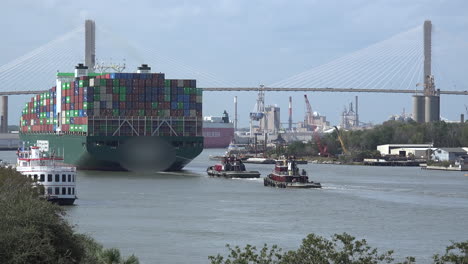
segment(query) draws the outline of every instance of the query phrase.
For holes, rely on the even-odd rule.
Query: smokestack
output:
[[[290,95],[289,100],[289,116],[288,123],[289,131],[292,131],[292,98]]]
[[[465,119],[464,121],[464,114],[461,114],[460,117],[460,123],[464,123]]]
[[[89,72],[94,72],[95,60],[95,22],[92,20],[86,20],[85,23],[85,65],[89,67],[88,68]]]
[[[237,113],[237,96],[235,96],[234,99],[234,109],[235,107],[234,112],[235,116],[234,117],[234,131],[237,131],[238,116]]]
[[[356,113],[355,120],[356,124],[354,125],[357,127],[359,127],[359,121],[358,106],[358,96],[355,96],[355,115]]]

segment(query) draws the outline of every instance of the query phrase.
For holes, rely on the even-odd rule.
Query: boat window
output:
[[[62,187],[62,195],[66,195],[66,188],[64,187]]]
[[[27,162],[23,162],[23,165],[21,166],[27,166]]]
[[[66,182],[66,174],[62,174],[62,182]]]
[[[45,174],[41,174],[40,177],[39,181],[42,182],[46,181],[45,180]]]
[[[59,174],[55,174],[55,182],[59,182],[60,180],[60,175]]]
[[[71,187],[68,187],[68,195],[71,195]]]
[[[75,188],[72,188],[72,193],[74,196],[75,192]]]
[[[52,182],[52,174],[48,174],[47,180],[48,182]]]
[[[60,194],[60,188],[59,187],[55,187],[55,193],[56,195]]]
[[[34,174],[34,181],[37,181],[38,179],[38,175],[36,174]]]
[[[71,179],[71,175],[69,173],[68,178],[68,182],[69,182],[73,181]]]
[[[52,189],[52,187],[48,187],[47,190],[47,194],[53,194]]]

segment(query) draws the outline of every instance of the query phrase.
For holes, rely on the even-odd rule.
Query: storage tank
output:
[[[439,121],[440,111],[440,97],[438,96],[425,96],[425,122]]]
[[[425,103],[424,96],[420,95],[414,95],[413,98],[413,116],[415,121],[419,123],[423,123],[425,120]]]

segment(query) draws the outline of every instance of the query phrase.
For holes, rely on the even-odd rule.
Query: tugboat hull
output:
[[[295,182],[281,182],[273,180],[268,177],[264,177],[264,186],[268,186],[272,187],[281,188],[301,189],[320,188],[322,187],[320,183],[310,182],[305,183]]]
[[[211,167],[207,169],[207,174],[210,176],[218,177],[235,178],[258,178],[260,177],[260,173],[257,171],[217,171],[213,169]]]

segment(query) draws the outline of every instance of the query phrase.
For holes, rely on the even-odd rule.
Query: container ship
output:
[[[78,169],[97,170],[138,170],[143,169],[163,171],[175,171],[180,170],[203,151],[202,89],[196,88],[196,80],[166,79],[164,73],[151,73],[151,68],[144,64],[134,73],[89,73],[86,66],[78,64],[74,73],[57,73],[56,86],[43,93],[36,95],[24,107],[20,121],[20,139],[25,147],[36,145],[45,150],[63,157],[66,163],[76,165]]]
[[[203,122],[203,126],[204,148],[224,148],[228,147],[231,142],[234,138],[234,126],[232,122],[230,122],[228,114],[225,110],[222,116],[205,116]]]

